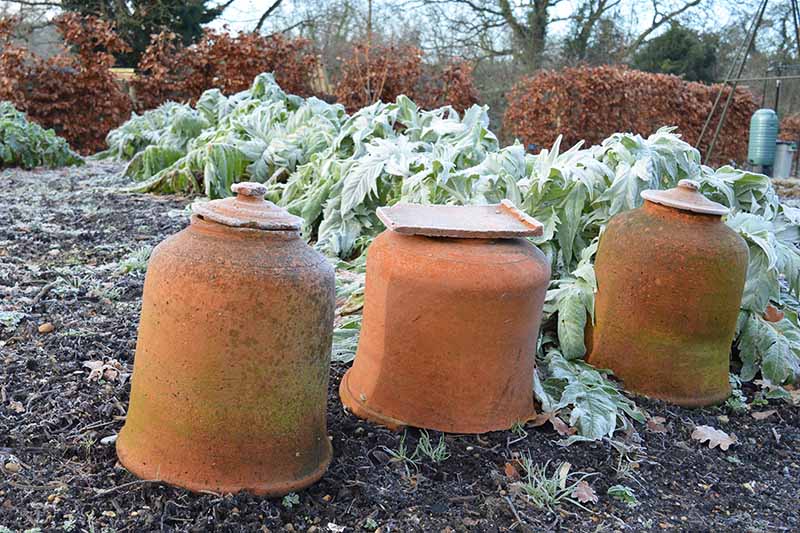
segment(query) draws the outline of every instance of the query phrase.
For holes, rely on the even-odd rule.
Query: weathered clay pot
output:
[[[537,338],[550,271],[549,263],[538,249],[523,238],[502,238],[509,235],[535,235],[542,227],[530,219],[531,226],[518,233],[504,231],[502,225],[482,224],[478,207],[429,206],[407,218],[422,220],[423,227],[403,226],[382,210],[379,214],[390,228],[375,239],[368,251],[363,324],[356,360],[340,384],[340,396],[345,406],[356,415],[391,428],[407,425],[455,433],[479,433],[507,428],[534,415],[532,381]],[[438,218],[450,219],[456,224],[436,225]],[[400,206],[398,215],[415,206]]]
[[[303,488],[321,477],[330,461],[332,449],[326,432],[326,402],[334,308],[334,274],[331,265],[300,238],[300,220],[263,199],[264,185],[243,182],[232,187],[238,196],[206,203],[196,208],[189,227],[161,243],[152,253],[146,276],[128,415],[116,445],[120,463],[142,479],[160,480],[196,491],[233,492],[247,490],[258,494],[279,495]]]
[[[694,181],[682,180],[677,188],[666,191],[643,191],[643,207],[614,216],[601,237],[595,265],[598,287],[596,298],[592,350],[587,360],[595,366],[613,370],[629,391],[687,406],[703,406],[719,402],[729,397],[729,356],[741,301],[748,261],[748,249],[743,239],[721,221],[728,209],[701,196]]]

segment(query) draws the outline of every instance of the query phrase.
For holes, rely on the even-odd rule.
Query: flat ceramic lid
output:
[[[237,196],[193,205],[193,213],[207,220],[235,228],[251,228],[265,230],[299,230],[303,222],[302,218],[292,215],[287,211],[264,199],[267,189],[264,184],[252,182],[242,182],[231,185],[231,189]]]
[[[641,192],[642,198],[651,202],[670,207],[696,213],[723,216],[729,213],[729,209],[723,205],[710,200],[698,192],[699,184],[693,180],[684,179],[679,182],[676,188],[665,190],[646,190]]]
[[[543,225],[518,209],[509,200],[503,200],[500,204],[459,206],[443,205],[399,204],[389,207],[381,207],[377,209],[377,215],[387,228],[401,234],[437,237],[470,238],[507,238],[539,236],[543,231]]]

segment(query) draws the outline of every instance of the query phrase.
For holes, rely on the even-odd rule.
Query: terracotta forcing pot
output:
[[[258,494],[279,495],[303,488],[321,477],[330,461],[332,449],[326,433],[326,401],[334,307],[334,272],[328,262],[300,238],[300,219],[263,200],[265,186],[255,183],[239,183],[232,187],[237,197],[213,201],[196,207],[189,227],[161,243],[152,253],[146,276],[128,415],[116,445],[120,463],[142,479],[163,481],[196,491],[233,492],[247,490]]]
[[[505,429],[534,415],[532,383],[537,338],[550,271],[549,263],[538,249],[521,236],[540,234],[542,226],[506,203],[499,206],[426,206],[404,205],[379,209],[379,215],[390,229],[377,236],[368,250],[363,324],[356,360],[340,384],[340,396],[345,406],[356,415],[391,428],[407,425],[457,433],[478,433]]]
[[[702,406],[721,402],[729,396],[729,357],[744,286],[749,252],[743,239],[721,221],[729,209],[707,199],[699,193],[695,182],[683,179],[675,189],[665,191],[653,190],[643,192],[644,206],[612,217],[601,238],[595,264],[598,287],[592,345],[588,361],[595,366],[610,369],[624,381],[626,390],[686,406]]]

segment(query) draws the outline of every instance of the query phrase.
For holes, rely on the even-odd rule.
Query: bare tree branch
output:
[[[267,19],[281,4],[283,0],[275,0],[270,6],[262,15],[254,28],[254,32],[259,32]]]
[[[44,0],[7,0],[3,3],[8,4],[12,4],[30,7],[61,7],[61,2],[56,2]]]
[[[690,0],[684,3],[681,7],[676,9],[671,12],[665,14],[658,12],[658,0],[653,0],[654,15],[650,27],[637,36],[631,44],[627,46],[626,53],[629,55],[636,51],[641,44],[655,31],[664,24],[673,20],[691,8],[700,4],[702,0]]]

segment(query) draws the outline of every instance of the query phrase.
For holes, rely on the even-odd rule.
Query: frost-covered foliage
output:
[[[379,102],[348,116],[340,106],[284,94],[269,75],[260,75],[249,90],[227,98],[216,91],[205,92],[195,111],[211,125],[182,146],[165,133],[176,120],[153,136],[154,142],[134,157],[126,172],[140,182],[139,190],[203,191],[210,197],[226,196],[232,181],[253,180],[267,183],[270,199],[305,219],[305,232],[321,251],[344,259],[355,258],[356,271],[363,268],[363,252],[383,227],[374,214],[377,207],[401,201],[442,204],[486,204],[507,198],[544,223],[545,233],[534,241],[552,262],[553,280],[547,296],[536,380],[536,393],[545,410],[564,416],[579,433],[567,441],[604,438],[643,415],[604,373],[585,364],[584,329],[593,316],[596,283],[593,264],[600,233],[612,216],[641,205],[642,190],[673,187],[684,177],[699,181],[703,195],[732,208],[726,222],[746,240],[750,248],[750,263],[735,346],[741,362],[741,379],[751,380],[758,376],[771,396],[790,396],[784,385],[800,382],[800,326],[795,298],[800,290],[799,210],[780,204],[768,177],[727,167],[714,169],[701,165],[699,152],[666,127],[648,137],[618,132],[594,147],[575,146],[563,152],[558,139],[552,148],[531,155],[518,143],[502,148],[489,128],[486,108],[475,105],[461,115],[448,106],[427,112],[403,95],[390,104]],[[353,276],[340,288],[347,302],[337,319],[337,358],[351,359],[360,323],[358,311],[363,300],[363,276]],[[770,323],[762,318],[768,304],[785,309],[785,319]]]
[[[109,149],[94,156],[99,159],[114,158],[119,160],[146,159],[145,150],[151,146],[185,153],[187,144],[212,124],[201,111],[192,109],[189,105],[167,102],[156,108],[145,112],[141,115],[133,113],[131,118],[118,128],[111,131],[106,138]],[[140,177],[132,173],[131,177]]]
[[[82,164],[82,159],[74,152],[70,148],[66,140],[56,135],[52,129],[46,129],[35,123],[28,120],[25,114],[17,110],[10,102],[0,101],[0,168],[17,166],[29,169],[41,166],[53,168],[64,166]]]
[[[131,189],[141,191],[164,192],[200,192],[212,198],[230,196],[230,185],[236,181],[251,180],[268,183],[282,179],[310,161],[313,154],[329,149],[346,115],[344,108],[312,97],[306,99],[284,93],[269,73],[257,76],[251,89],[226,97],[217,89],[205,91],[194,108],[167,102],[157,109],[136,117],[108,135],[109,149],[102,154],[130,160],[124,174],[140,183]]]

